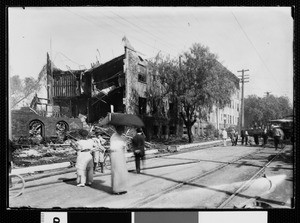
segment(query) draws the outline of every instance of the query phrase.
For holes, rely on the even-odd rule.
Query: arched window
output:
[[[56,131],[59,135],[59,133],[63,133],[69,130],[69,126],[68,123],[62,120],[63,121],[58,121],[56,125]]]
[[[30,120],[29,127],[29,134],[32,138],[33,137],[39,136],[44,137],[45,131],[45,127],[43,122],[39,120],[32,120],[31,122]]]

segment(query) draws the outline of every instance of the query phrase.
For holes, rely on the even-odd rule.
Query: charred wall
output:
[[[139,98],[147,99],[145,93],[147,88],[147,84],[148,84],[150,80],[148,76],[147,67],[147,62],[140,57],[136,52],[126,47],[126,57],[124,60],[125,83],[126,87],[126,113],[131,114],[144,115],[140,113],[145,112],[144,109],[139,108],[144,105],[139,104]]]

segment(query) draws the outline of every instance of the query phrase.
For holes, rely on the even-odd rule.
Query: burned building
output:
[[[149,70],[148,62],[140,56],[140,53],[135,50],[124,36],[124,54],[121,55],[103,64],[98,64],[89,69],[83,70],[70,70],[64,71],[54,67],[47,55],[47,88],[49,102],[61,116],[76,117],[83,115],[87,117],[86,122],[91,123],[97,122],[109,112],[118,112],[130,114],[135,114],[141,117],[146,124],[145,131],[149,139],[154,136],[169,135],[169,129],[170,117],[165,115],[154,118],[148,108],[146,92],[148,86],[152,80]],[[164,114],[168,114],[167,110]]]

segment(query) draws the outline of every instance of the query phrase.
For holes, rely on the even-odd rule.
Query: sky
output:
[[[293,94],[293,20],[290,7],[32,7],[24,8],[13,7],[8,9],[8,63],[10,76],[18,75],[22,78],[29,77],[37,78],[39,73],[46,62],[46,55],[48,51],[55,66],[63,70],[74,69],[88,69],[97,61],[104,63],[124,53],[124,47],[122,39],[125,35],[135,49],[140,52],[142,57],[146,59],[155,57],[158,53],[175,58],[188,49],[196,42],[208,47],[210,51],[218,56],[218,60],[229,70],[237,76],[241,76],[241,70],[250,70],[244,73],[249,76],[249,82],[245,84],[245,97],[254,94],[262,98],[268,92],[276,96],[288,96],[292,102]]]

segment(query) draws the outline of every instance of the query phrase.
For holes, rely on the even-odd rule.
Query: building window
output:
[[[138,81],[142,83],[146,83],[146,74],[139,73],[138,76]]]

